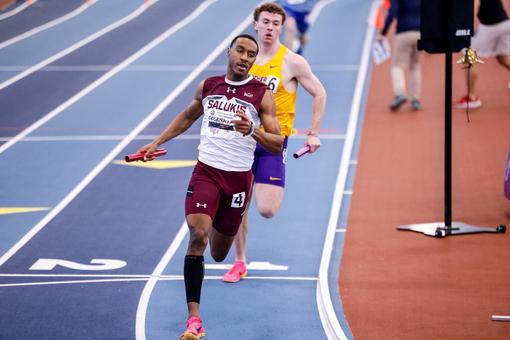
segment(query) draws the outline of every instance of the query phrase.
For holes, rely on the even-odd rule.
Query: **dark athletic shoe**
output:
[[[411,106],[413,110],[417,111],[421,109],[421,104],[419,100],[417,99],[413,99],[411,102]]]
[[[398,95],[397,97],[396,95],[390,106],[390,110],[392,111],[396,111],[397,110],[407,101],[406,97],[402,96],[403,95]]]

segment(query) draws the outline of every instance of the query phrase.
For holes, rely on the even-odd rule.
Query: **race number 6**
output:
[[[274,76],[269,76],[267,80],[267,87],[274,93],[278,92],[277,91],[280,80],[278,77]]]

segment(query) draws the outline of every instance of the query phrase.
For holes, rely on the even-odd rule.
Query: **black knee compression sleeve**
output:
[[[186,255],[184,263],[184,277],[186,293],[187,302],[193,302],[200,303],[200,298],[202,282],[204,277],[204,257],[202,256]]]

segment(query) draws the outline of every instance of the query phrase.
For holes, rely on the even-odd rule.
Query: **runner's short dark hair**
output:
[[[240,34],[233,38],[233,39],[230,44],[230,48],[232,47],[237,40],[237,39],[242,38],[246,38],[251,40],[256,44],[257,48],[257,52],[258,54],[259,47],[257,42],[255,38],[252,36],[248,34]]]

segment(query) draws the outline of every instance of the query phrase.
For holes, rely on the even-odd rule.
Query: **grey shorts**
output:
[[[478,29],[471,41],[471,47],[474,48],[478,56],[483,57],[489,57],[503,55],[510,55],[510,20],[506,20],[494,25],[486,25],[480,24]]]

